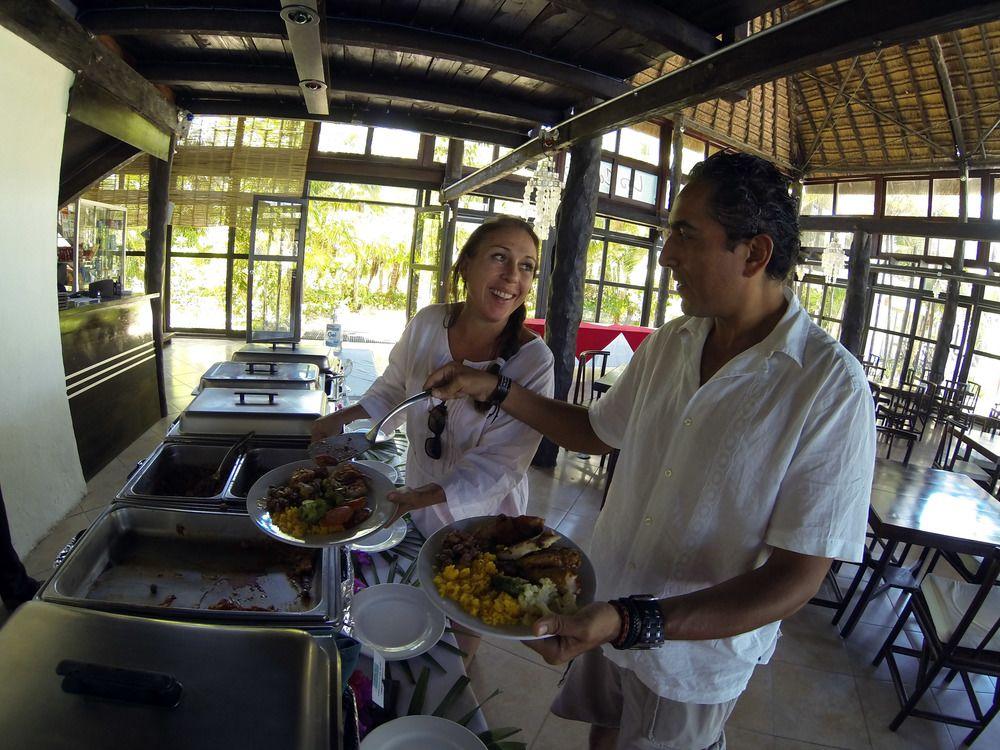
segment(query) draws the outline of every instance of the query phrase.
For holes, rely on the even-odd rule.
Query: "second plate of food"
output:
[[[272,537],[293,545],[308,547],[322,547],[356,542],[378,531],[388,522],[397,507],[385,497],[395,487],[385,475],[368,467],[351,462],[329,467],[319,467],[311,460],[303,460],[280,466],[259,478],[247,493],[247,511],[259,528]]]
[[[424,544],[418,557],[417,577],[429,600],[454,622],[481,634],[502,638],[522,640],[536,639],[530,626],[548,610],[570,613],[593,601],[596,590],[596,575],[588,558],[577,544],[544,525],[544,519],[530,516],[508,516],[464,518],[437,531]]]

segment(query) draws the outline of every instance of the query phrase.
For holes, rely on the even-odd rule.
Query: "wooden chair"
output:
[[[920,440],[923,430],[920,422],[918,409],[915,401],[899,399],[889,404],[878,402],[876,408],[876,427],[878,435],[886,440],[887,444],[886,458],[891,460],[891,454],[894,441],[900,440],[906,443],[903,464],[908,465],[915,442]]]
[[[989,473],[973,461],[960,460],[960,455],[966,452],[961,436],[969,429],[969,424],[953,419],[945,419],[943,423],[943,432],[933,460],[933,467],[938,469],[965,474],[978,484],[989,491],[992,478]]]
[[[902,708],[889,725],[894,732],[909,715],[973,729],[965,738],[962,744],[971,745],[1000,710],[1000,688],[994,688],[991,705],[984,711],[969,675],[986,675],[1000,679],[1000,591],[997,587],[997,577],[1000,572],[1000,549],[995,549],[987,559],[988,567],[981,583],[968,583],[935,575],[926,576],[907,604],[873,662],[875,666],[886,660]],[[945,683],[959,675],[974,718],[917,708],[918,703],[942,672],[946,672]],[[917,658],[917,677],[908,692],[897,663],[897,655]],[[905,641],[911,637],[902,630],[912,615],[922,637],[920,644],[896,645],[901,632]]]
[[[881,576],[881,583],[871,594],[870,598],[859,598],[852,609],[850,606],[854,595],[859,588],[867,572],[872,571],[873,576],[879,559],[885,551],[884,541],[869,530],[868,541],[864,550],[862,562],[858,564],[858,570],[847,590],[842,596],[832,621],[832,625],[837,625],[847,612],[851,610],[845,626],[841,631],[841,636],[847,638],[853,629],[853,625],[874,598],[894,588],[908,595],[917,589],[921,580],[931,569],[937,558],[931,556],[929,548],[923,548],[914,560],[908,562],[911,545],[906,544],[891,558]]]
[[[604,350],[587,350],[577,354],[577,370],[574,388],[573,403],[579,405],[585,405],[600,397],[600,393],[594,390],[593,385],[598,376],[596,371],[598,359],[600,362],[600,376],[605,376],[608,358],[611,352]],[[589,369],[589,381],[587,375]]]

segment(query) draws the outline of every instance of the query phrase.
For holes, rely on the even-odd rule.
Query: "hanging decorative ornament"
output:
[[[821,260],[821,266],[827,283],[833,283],[837,281],[846,261],[847,257],[845,252],[836,234],[833,234],[830,242],[825,248],[822,253]]]
[[[947,292],[947,282],[941,277],[935,279],[931,286],[931,292],[935,298],[940,298],[945,296]]]
[[[555,223],[557,210],[561,199],[562,186],[552,156],[546,155],[539,160],[533,173],[526,182],[522,206],[524,219],[534,219],[534,228],[539,237],[544,241]],[[534,205],[532,205],[532,196],[534,196]]]

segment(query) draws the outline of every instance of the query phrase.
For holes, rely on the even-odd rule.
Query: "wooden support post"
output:
[[[577,331],[582,320],[584,285],[587,252],[595,219],[599,187],[601,155],[601,137],[575,144],[571,149],[571,161],[563,197],[558,213],[551,285],[546,317],[546,339],[554,358],[554,397],[566,401],[572,385],[576,353]],[[543,438],[532,464],[542,467],[555,466],[559,446]]]
[[[667,197],[667,212],[672,208],[675,199],[680,190],[680,184],[682,177],[683,137],[684,129],[682,120],[678,117],[674,121],[671,137],[671,160],[669,178],[669,191]],[[659,281],[657,303],[654,320],[654,327],[663,326],[669,289],[670,270],[661,266]]]
[[[455,244],[457,227],[458,199],[445,203],[445,221],[443,245],[440,263],[440,270],[442,282],[439,287],[442,291],[442,298],[440,302],[446,302],[450,288],[451,252]],[[464,156],[464,141],[454,138],[449,140],[444,181],[446,185],[462,177],[462,163]]]
[[[862,230],[854,233],[848,261],[848,280],[841,328],[840,343],[857,358],[861,360],[866,326],[866,317],[871,245],[871,236]]]
[[[150,158],[150,169],[148,203],[148,216],[145,279],[147,293],[160,295],[151,300],[153,320],[153,333],[161,417],[167,416],[167,408],[163,362],[163,326],[164,274],[166,251],[166,230],[172,163],[176,137],[171,137],[170,149],[167,161]]]
[[[936,339],[934,353],[932,358],[930,380],[938,382],[944,379],[950,351],[950,347],[958,310],[960,283],[956,278],[948,279],[944,308]],[[968,216],[968,164],[963,162],[959,198],[959,222],[967,224]],[[963,271],[964,259],[964,241],[958,240],[952,262],[952,270],[959,274]]]

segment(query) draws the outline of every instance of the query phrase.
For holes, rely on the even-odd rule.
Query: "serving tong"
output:
[[[379,430],[391,418],[401,411],[430,397],[432,392],[428,389],[407,398],[395,406],[366,432],[348,432],[318,441],[309,446],[308,455],[320,462],[328,464],[335,464],[350,460],[366,452],[378,443]]]
[[[213,482],[218,482],[221,478],[223,468],[233,459],[240,455],[241,451],[245,450],[248,443],[255,435],[255,431],[250,431],[231,446],[224,456],[219,465],[210,477]]]

